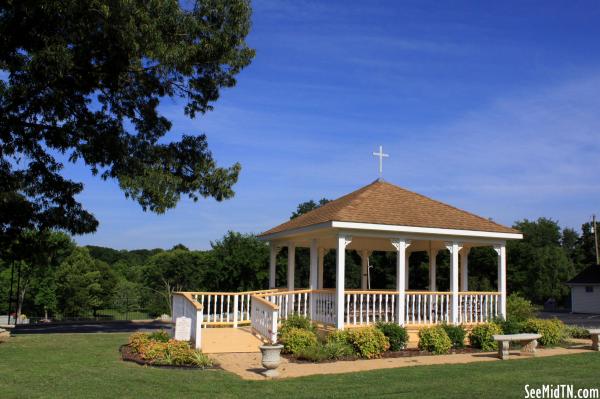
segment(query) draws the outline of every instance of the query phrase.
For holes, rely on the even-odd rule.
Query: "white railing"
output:
[[[277,306],[257,295],[253,295],[251,301],[251,326],[254,331],[265,339],[269,343],[274,344],[277,342],[278,326],[278,306]]]
[[[459,292],[459,306],[458,323],[478,323],[491,321],[499,315],[499,300],[500,294],[491,292]]]
[[[277,290],[259,290],[261,291],[231,292],[189,292],[193,299],[202,305],[203,311],[203,321],[205,325],[212,326],[223,326],[232,325],[234,328],[241,324],[249,324],[251,317],[251,295],[276,291]]]
[[[310,293],[311,319],[314,321],[324,324],[328,324],[335,325],[336,315],[336,303],[335,290],[314,290]]]
[[[295,314],[299,314],[307,317],[311,317],[310,308],[310,300],[311,290],[305,289],[300,290],[271,292],[269,293],[260,293],[256,295],[263,298],[267,301],[277,306],[279,310],[279,318],[282,320],[287,319],[289,315]]]
[[[378,322],[395,322],[395,311],[398,293],[391,291],[387,291],[345,291],[345,324],[354,325],[367,325],[374,324]]]
[[[451,299],[451,294],[447,292],[433,292],[425,291],[419,292],[411,291],[406,293],[405,308],[405,320],[406,324],[432,324],[447,323],[450,321]]]
[[[188,293],[174,293],[172,297],[172,321],[175,325],[177,317],[186,317],[191,319],[191,339],[193,342],[196,349],[201,349],[202,312],[202,305],[195,301],[195,299]]]

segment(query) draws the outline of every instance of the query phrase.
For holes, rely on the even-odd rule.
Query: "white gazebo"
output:
[[[276,342],[278,323],[292,314],[297,313],[310,317],[314,322],[340,329],[370,325],[380,321],[397,323],[415,329],[430,325],[443,323],[460,324],[475,324],[506,316],[506,240],[522,239],[522,234],[513,229],[396,186],[380,179],[360,189],[262,233],[259,237],[270,243],[270,268],[269,289],[249,292],[183,292],[174,294],[172,316],[174,321],[181,316],[191,317],[192,321],[192,338],[200,348],[202,327],[236,327],[250,324],[253,331],[267,341]],[[497,290],[489,292],[468,291],[468,255],[471,247],[492,246],[498,254]],[[392,251],[397,253],[395,290],[367,290],[367,273],[371,251]],[[430,269],[428,291],[417,291],[408,286],[409,269],[407,260],[409,252],[421,251],[428,252]],[[360,290],[345,290],[345,268],[346,250],[355,250],[362,256],[362,286]],[[310,248],[310,275],[308,288],[294,287],[295,250],[300,247]],[[436,254],[445,250],[450,251],[450,290],[436,291]],[[336,250],[336,288],[323,287],[323,262],[326,251]],[[283,246],[288,248],[287,280],[285,284],[277,284],[276,273],[277,253]]]
[[[287,281],[285,290],[263,295],[264,299],[278,306],[280,319],[293,312],[308,314],[315,321],[334,325],[337,329],[374,323],[380,320],[396,322],[401,325],[423,325],[447,322],[452,324],[485,322],[497,316],[506,317],[506,240],[522,239],[522,234],[518,231],[378,179],[370,184],[307,213],[264,232],[258,237],[270,243],[270,289],[276,289],[276,256],[282,246],[288,249]],[[471,247],[492,246],[498,254],[497,292],[476,292],[468,290],[468,255]],[[368,259],[372,251],[393,251],[397,253],[395,290],[367,290],[367,278]],[[428,291],[412,291],[408,285],[409,268],[407,260],[410,252],[423,251],[429,254],[430,273]],[[346,290],[344,286],[346,250],[355,250],[362,256],[362,290]],[[294,288],[295,249],[299,247],[310,248],[310,276],[308,289]],[[436,254],[443,250],[450,251],[450,291],[436,291]],[[325,253],[330,250],[336,250],[336,289],[323,289],[323,261]]]

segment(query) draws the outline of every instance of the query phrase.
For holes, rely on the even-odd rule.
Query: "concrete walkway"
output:
[[[259,347],[263,342],[252,334],[249,327],[243,327],[241,328],[208,328],[202,329],[202,352],[210,354],[223,353],[260,353]]]
[[[318,374],[333,374],[364,371],[380,369],[395,368],[425,365],[448,364],[460,364],[476,362],[487,362],[500,361],[497,356],[497,352],[489,352],[485,353],[421,356],[397,358],[387,358],[367,360],[343,361],[317,364],[313,363],[296,363],[290,362],[286,359],[282,359],[282,363],[279,368],[280,378],[289,378],[307,376]],[[223,369],[234,373],[247,380],[262,380],[266,378],[260,374],[263,370],[260,353],[223,353],[210,355],[217,360]],[[582,353],[589,352],[591,348],[589,340],[582,340],[580,344],[565,348],[539,349],[536,357],[541,357]],[[511,359],[531,359],[531,356],[520,356],[518,351],[511,351]]]

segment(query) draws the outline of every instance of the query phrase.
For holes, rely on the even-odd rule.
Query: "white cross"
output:
[[[389,154],[387,154],[383,153],[383,148],[380,144],[379,148],[379,152],[373,152],[373,156],[378,156],[379,158],[379,172],[380,178],[382,174],[383,162],[383,158],[385,157],[389,157]]]

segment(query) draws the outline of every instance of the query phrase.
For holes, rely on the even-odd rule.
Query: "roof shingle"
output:
[[[261,234],[261,236],[333,221],[434,228],[453,229],[504,233],[520,233],[516,230],[499,224],[492,221],[402,188],[379,179],[372,183],[296,218],[281,224]]]
[[[600,284],[600,265],[590,265],[569,281],[565,284]]]

